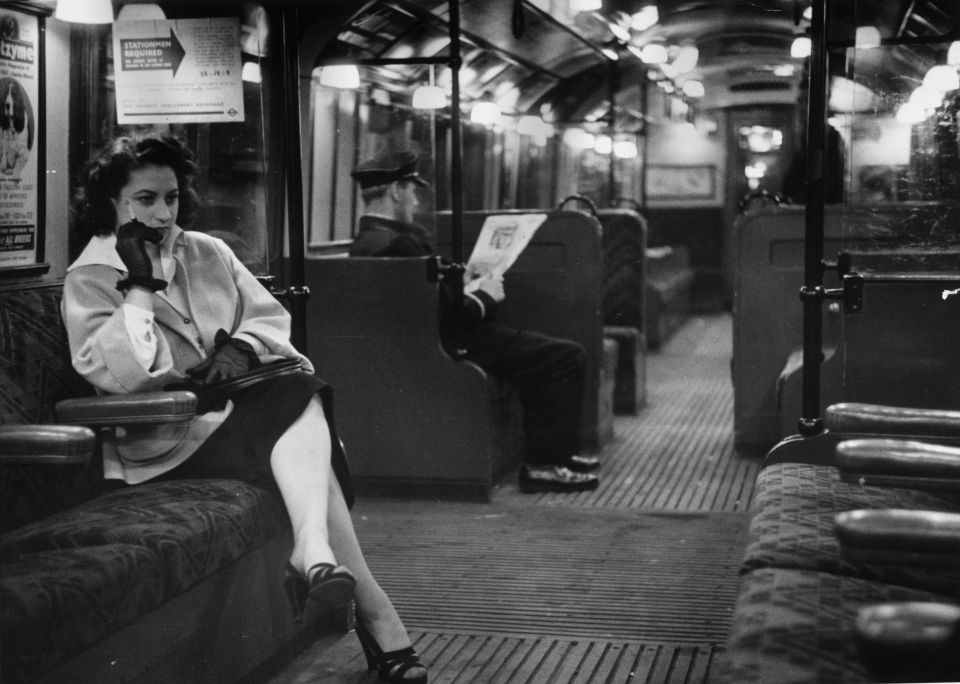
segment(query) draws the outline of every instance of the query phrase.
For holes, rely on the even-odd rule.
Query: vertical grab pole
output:
[[[284,154],[285,158],[285,181],[287,201],[288,240],[290,270],[286,293],[291,312],[291,342],[302,353],[306,353],[306,301],[310,291],[305,285],[305,248],[303,202],[303,189],[300,144],[299,64],[298,51],[296,5],[284,4],[282,8],[282,22],[281,43],[283,63],[283,107],[286,141]]]
[[[616,96],[619,86],[619,74],[617,70],[617,63],[611,60],[610,63],[609,96],[610,106],[608,122],[611,143],[615,142],[616,130]],[[609,201],[612,206],[617,197],[616,179],[615,156],[611,150],[609,157],[609,165],[608,169],[609,177],[608,181],[609,187]]]
[[[449,64],[451,71],[451,158],[450,181],[451,205],[451,258],[456,267],[450,271],[448,277],[453,277],[454,309],[457,318],[462,314],[463,280],[461,267],[464,257],[463,253],[462,142],[459,74],[461,63],[460,9],[459,0],[449,0],[449,23],[450,53]]]
[[[649,122],[648,107],[648,88],[649,80],[645,73],[640,86],[642,122],[641,157],[640,194],[640,202],[643,212],[644,221],[647,217],[647,177],[648,155]]]
[[[820,373],[822,361],[822,303],[824,299],[823,277],[824,221],[824,186],[827,67],[827,0],[814,0],[812,6],[810,71],[808,89],[807,150],[807,194],[805,220],[805,281],[800,294],[803,306],[803,359],[802,382],[802,413],[798,427],[802,435],[811,436],[823,432],[820,404]]]
[[[462,188],[462,143],[459,72],[461,63],[460,26],[460,11],[459,0],[449,0],[449,22],[451,87],[451,168],[450,181],[452,224],[452,258],[455,263],[463,263],[463,254],[462,215],[463,211]],[[462,287],[462,278],[459,285]]]

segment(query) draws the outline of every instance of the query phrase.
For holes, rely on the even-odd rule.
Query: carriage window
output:
[[[855,247],[922,250],[957,244],[956,217],[960,186],[960,156],[958,152],[958,66],[947,62],[951,41],[944,38],[936,27],[886,25],[875,16],[881,40],[865,43],[849,25],[840,24],[833,42],[844,44],[831,50],[830,63],[838,67],[831,69],[828,99],[828,128],[837,132],[842,142],[844,195],[843,234]],[[912,65],[915,72],[909,77],[902,77],[903,65]],[[861,24],[872,17],[863,15]]]
[[[446,160],[437,158],[438,139],[442,150],[444,137],[449,133],[449,118],[437,110],[413,107],[412,96],[415,87],[398,94],[370,84],[373,77],[361,69],[361,81],[366,87],[341,87],[353,84],[337,81],[336,70],[315,69],[311,83],[312,149],[308,187],[309,199],[308,232],[309,246],[314,248],[351,239],[356,231],[356,224],[363,205],[359,190],[350,174],[357,165],[374,158],[400,151],[411,151],[419,157],[418,171],[430,186],[418,189],[417,223],[430,227],[439,202],[448,195],[447,178],[443,171]]]
[[[167,20],[225,18],[236,22],[235,43],[224,48],[231,51],[239,47],[244,119],[236,121],[118,124],[112,34],[126,17],[122,12],[113,26],[89,27],[71,32],[72,53],[83,56],[72,64],[71,127],[70,165],[73,179],[86,162],[108,139],[140,129],[161,129],[185,138],[198,157],[201,174],[197,183],[203,205],[191,228],[216,235],[226,241],[242,261],[258,276],[277,271],[282,253],[283,199],[280,175],[273,170],[281,162],[274,151],[282,148],[270,142],[278,136],[275,107],[279,106],[279,96],[269,97],[280,82],[273,53],[278,48],[273,29],[279,24],[266,7],[249,3],[241,5],[168,3],[161,6]],[[70,244],[72,259],[83,245]]]

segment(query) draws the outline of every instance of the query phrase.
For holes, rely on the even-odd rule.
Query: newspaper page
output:
[[[476,244],[466,266],[466,278],[470,280],[483,277],[501,278],[514,262],[527,245],[538,228],[548,218],[546,213],[524,214],[494,215],[486,217]]]

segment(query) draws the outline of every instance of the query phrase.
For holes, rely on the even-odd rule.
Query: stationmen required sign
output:
[[[233,121],[244,121],[239,19],[233,18],[209,18],[160,21],[123,21],[114,23],[113,28],[118,123],[191,123]]]

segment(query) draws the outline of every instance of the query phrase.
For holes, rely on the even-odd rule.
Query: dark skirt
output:
[[[266,380],[234,394],[231,399],[235,405],[231,414],[185,462],[149,482],[180,479],[221,478],[238,479],[275,490],[277,489],[270,465],[270,458],[274,445],[289,427],[303,412],[314,394],[319,394],[329,429],[332,449],[331,460],[333,469],[348,506],[352,507],[354,499],[347,462],[335,428],[332,388],[317,377],[306,373],[295,373]]]

